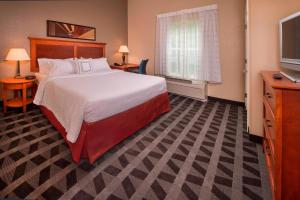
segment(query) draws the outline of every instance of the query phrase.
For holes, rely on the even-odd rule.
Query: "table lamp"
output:
[[[127,46],[126,45],[122,45],[121,47],[120,45],[119,52],[123,54],[122,57],[123,62],[122,65],[123,65],[127,64],[125,62],[125,57],[126,53],[129,53],[129,50]]]
[[[17,61],[17,75],[14,77],[18,79],[24,78],[20,75],[20,61],[30,60],[30,59],[25,49],[21,48],[11,48],[8,53],[6,57],[6,60],[9,61]]]

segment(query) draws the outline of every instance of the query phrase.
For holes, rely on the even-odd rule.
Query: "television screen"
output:
[[[285,59],[300,60],[300,16],[298,16],[282,23],[282,58]]]

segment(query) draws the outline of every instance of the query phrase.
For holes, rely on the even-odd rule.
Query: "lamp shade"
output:
[[[8,53],[6,57],[6,60],[11,61],[17,61],[30,60],[30,59],[25,49],[21,48],[11,48]]]
[[[129,50],[127,46],[126,45],[122,45],[121,47],[120,45],[119,52],[122,53],[129,53]]]

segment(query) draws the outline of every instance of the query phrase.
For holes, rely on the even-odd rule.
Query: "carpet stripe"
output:
[[[190,122],[185,128],[182,132],[180,138],[177,139],[164,155],[164,157],[160,160],[156,166],[147,177],[145,181],[143,183],[138,189],[132,199],[141,199],[147,190],[155,180],[157,175],[164,168],[171,157],[173,152],[175,152],[178,147],[181,143],[181,142],[186,136],[189,132],[189,131],[193,126],[202,113],[204,109],[204,105],[207,106],[207,104],[204,104]],[[175,182],[177,178],[181,179],[182,178],[180,172],[180,170],[176,177]],[[187,155],[185,162],[186,163],[190,164],[188,156]],[[213,109],[214,110],[216,109],[217,105],[215,105]],[[168,194],[170,194],[169,191]],[[193,151],[192,149],[191,152]]]
[[[5,122],[5,124],[1,124],[0,127],[0,128],[6,126],[13,124],[16,124],[20,122],[25,121],[26,123],[27,120],[39,117],[41,117],[44,115],[42,114],[36,114],[38,115],[31,116],[27,116],[21,119],[15,120],[11,122]]]
[[[211,197],[211,191],[213,186],[214,178],[214,177],[216,173],[217,165],[216,161],[220,160],[219,159],[220,154],[225,131],[226,127],[227,120],[228,120],[230,105],[226,105],[226,108],[221,125],[219,130],[218,135],[213,152],[211,156],[209,167],[204,178],[203,184],[200,192],[200,196],[199,198],[204,200],[212,198]]]
[[[269,186],[270,186],[269,172],[267,170],[267,166],[262,147],[261,145],[257,145],[258,153],[260,155],[258,155],[260,166],[261,183],[262,187],[262,193],[263,199],[273,199],[271,189]]]
[[[28,155],[21,159],[15,162],[10,165],[7,165],[1,169],[0,173],[0,177],[1,177],[7,173],[13,170],[18,166],[19,166],[24,163],[37,156],[38,155],[40,155],[56,146],[60,145],[60,144],[64,143],[64,140],[62,139],[59,140],[51,144],[44,147],[33,153]]]
[[[13,131],[15,131],[23,129],[27,127],[28,127],[44,122],[49,121],[45,118],[43,119],[42,119],[38,121],[34,122],[24,125],[19,126],[8,130],[2,130],[0,131],[4,131],[0,133],[0,136],[2,136]]]
[[[49,159],[40,165],[30,171],[29,171],[24,175],[8,185],[5,189],[0,192],[0,194],[1,196],[5,196],[12,192],[15,188],[35,175],[41,171],[41,170],[50,165],[61,158],[63,158],[70,154],[69,150],[66,149],[66,150],[55,156]]]
[[[0,155],[0,159],[5,157],[13,153],[18,151],[31,145],[32,144],[33,144],[47,138],[57,135],[57,131],[53,131],[48,134],[41,137],[37,138],[22,145],[20,145],[7,151],[6,151]]]
[[[216,103],[205,123],[194,144],[191,151],[190,151],[188,156],[186,157],[188,158],[184,164],[181,168],[176,178],[172,188],[170,189],[166,198],[171,200],[173,199],[177,199],[182,187],[184,182],[185,182],[187,175],[190,170],[195,159],[197,155],[197,151],[199,150],[202,143],[205,137],[205,133],[208,131],[210,123],[211,123],[216,112],[218,105],[218,103]]]
[[[234,191],[232,191],[231,199],[243,199],[242,186],[243,165],[243,151],[240,150],[243,149],[243,111],[241,107],[239,107],[238,110],[238,122],[237,127],[236,142],[235,151],[234,166],[233,170],[234,172],[233,177],[232,188],[234,188]]]
[[[23,116],[30,116],[31,113],[39,113],[41,112],[37,109],[31,111],[29,111],[25,113],[16,114],[13,110],[8,116],[2,117],[1,116],[0,121],[6,120],[12,118],[17,118]],[[6,113],[5,115],[7,115]]]
[[[39,131],[45,130],[52,127],[52,125],[48,125],[43,127],[27,132],[28,133],[24,133],[20,135],[13,137],[9,139],[5,139],[4,141],[0,143],[0,146],[2,146],[6,144],[10,143],[18,139],[24,138],[25,137],[29,135],[33,135],[39,133],[41,132]]]
[[[38,187],[31,193],[25,198],[28,199],[38,199],[40,195],[44,192],[52,185],[54,185],[63,178],[64,178],[64,175],[67,174],[74,169],[78,167],[76,163],[75,165],[74,163],[68,166],[53,176],[48,180]]]

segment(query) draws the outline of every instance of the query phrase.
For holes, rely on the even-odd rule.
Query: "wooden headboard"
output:
[[[106,43],[96,43],[73,41],[62,40],[43,38],[33,38],[29,37],[30,43],[30,50],[31,66],[30,68],[32,72],[38,72],[39,70],[37,59],[40,58],[66,59],[67,58],[98,58],[105,57],[105,49]]]

